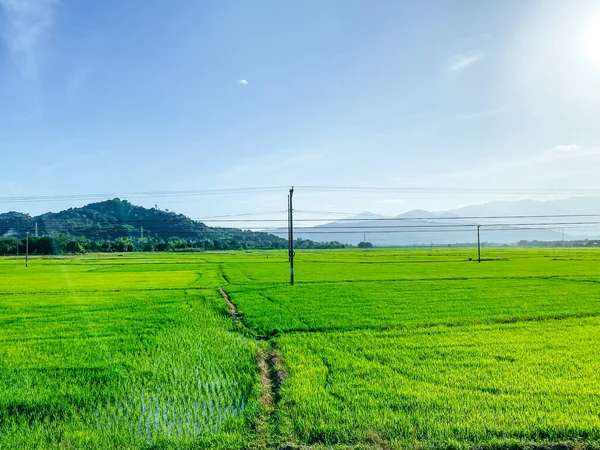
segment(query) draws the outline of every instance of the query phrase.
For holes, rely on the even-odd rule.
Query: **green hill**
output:
[[[125,200],[115,199],[90,204],[80,208],[72,208],[56,213],[47,213],[34,218],[38,225],[39,232],[44,234],[57,233],[67,233],[71,235],[95,239],[115,239],[119,237],[134,237],[143,236],[167,240],[177,237],[190,238],[194,239],[208,237],[214,231],[202,223],[194,221],[184,215],[160,210],[156,208],[146,208],[134,205]]]
[[[84,250],[102,251],[114,248],[119,251],[128,250],[157,250],[197,248],[201,249],[286,248],[287,240],[268,233],[226,228],[209,227],[184,215],[152,208],[137,206],[125,200],[113,199],[55,213],[48,213],[33,217],[27,214],[12,212],[0,214],[0,236],[7,240],[23,240],[26,232],[30,232],[32,249],[40,240],[52,238],[54,242],[38,246],[39,253],[61,253],[55,249],[63,241],[65,248],[69,240],[79,242]],[[38,239],[32,236],[37,228]],[[77,245],[71,244],[71,248],[78,249]],[[119,245],[110,245],[117,240]],[[9,249],[3,253],[13,253]]]

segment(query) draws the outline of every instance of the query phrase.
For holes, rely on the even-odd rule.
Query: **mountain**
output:
[[[295,236],[320,241],[338,241],[343,243],[356,245],[365,239],[377,246],[399,246],[436,244],[442,245],[477,242],[477,225],[482,225],[480,232],[482,242],[502,244],[513,244],[523,240],[532,241],[548,241],[575,240],[596,237],[600,234],[597,224],[585,228],[575,223],[585,221],[600,221],[600,218],[562,217],[552,218],[544,217],[506,218],[506,216],[537,216],[587,214],[600,214],[600,197],[583,197],[562,200],[548,201],[523,200],[512,202],[493,202],[445,211],[431,212],[423,210],[412,210],[394,217],[385,217],[369,213],[362,213],[355,219],[344,219],[308,228],[295,227]],[[282,237],[287,230],[278,230],[274,233]],[[546,224],[550,222],[561,224],[554,227]]]
[[[34,218],[27,214],[11,211],[7,213],[0,213],[0,236],[9,237],[22,235],[21,229],[33,229],[35,221]]]
[[[364,211],[356,215],[347,217],[336,221],[338,223],[352,223],[357,221],[358,220],[366,220],[364,221],[370,220],[384,218],[385,216],[374,213],[368,212],[369,211]]]
[[[490,202],[477,205],[471,205],[444,212],[463,217],[468,216],[503,216],[526,215],[591,214],[600,214],[600,197],[576,197],[567,199],[543,201],[528,200],[510,201],[502,201]]]
[[[511,202],[492,202],[479,205],[472,205],[445,212],[462,217],[478,217],[477,222],[481,224],[490,224],[524,222],[531,224],[539,224],[543,226],[550,222],[559,222],[560,224],[553,228],[562,233],[562,227],[572,234],[576,234],[579,238],[592,237],[597,237],[599,233],[598,227],[594,224],[589,227],[580,226],[581,222],[589,221],[596,222],[600,220],[600,197],[578,197],[566,199],[546,201],[523,200]],[[599,217],[585,217],[585,215],[595,215]],[[514,216],[530,216],[526,218],[520,218]]]
[[[432,213],[425,210],[417,209],[416,209],[401,214],[395,217],[400,218],[431,218],[436,216]]]
[[[0,236],[8,237],[13,236],[22,237],[27,230],[34,235],[37,226],[37,235],[66,234],[71,236],[95,240],[114,240],[118,238],[143,238],[167,241],[178,238],[191,240],[232,241],[258,241],[280,248],[285,248],[287,244],[285,240],[271,234],[226,228],[214,228],[193,220],[184,215],[152,208],[146,208],[134,205],[124,200],[114,199],[90,204],[79,208],[72,208],[55,213],[48,213],[33,217],[22,213],[12,212],[0,214]]]
[[[373,219],[384,218],[385,216],[367,211],[364,211],[356,215],[346,218],[346,220],[365,219]]]
[[[360,242],[367,241],[377,246],[396,246],[427,245],[431,243],[442,245],[477,242],[477,223],[458,220],[404,220],[400,218],[388,218],[379,220],[359,221],[351,223],[339,221],[313,227],[309,229],[295,228],[294,237],[316,241],[337,241],[348,244],[356,245]],[[480,230],[482,242],[505,244],[516,243],[522,240],[554,241],[563,239],[562,232],[550,229],[529,229],[525,230],[519,229],[512,230],[507,227],[500,230],[484,227]],[[575,237],[565,234],[564,239],[575,239]],[[280,236],[284,236],[284,230],[274,233]]]

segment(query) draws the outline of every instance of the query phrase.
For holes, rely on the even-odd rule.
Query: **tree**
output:
[[[370,242],[361,242],[358,244],[358,248],[373,248],[373,244]]]
[[[67,243],[65,247],[65,251],[68,253],[74,253],[72,254],[79,253],[84,253],[85,251],[81,243],[73,240]]]
[[[17,253],[17,246],[20,246],[20,242],[17,238],[11,237],[6,238],[0,238],[0,255],[8,255]]]
[[[50,236],[44,236],[40,237],[29,237],[29,252],[32,254],[40,254],[49,255],[58,253],[55,248],[53,240]],[[25,241],[22,242],[22,248],[25,248]]]
[[[126,238],[120,237],[116,239],[115,239],[114,243],[115,249],[119,252],[129,252],[133,251],[133,246],[130,238]]]

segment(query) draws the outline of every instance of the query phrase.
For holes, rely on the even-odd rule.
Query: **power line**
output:
[[[563,218],[572,217],[576,218],[595,217],[600,217],[600,214],[549,214],[547,215],[518,215],[496,216],[446,216],[414,217],[392,217],[370,218],[341,218],[336,220],[341,221],[363,221],[367,222],[372,221],[397,221],[426,220],[434,221],[437,220],[462,220],[485,219],[509,219],[532,218]],[[307,221],[318,221],[327,220],[323,218],[324,219],[296,219],[296,221],[300,220]]]
[[[600,194],[600,189],[589,188],[585,189],[577,188],[567,188],[563,189],[555,188],[536,189],[528,188],[468,188],[446,187],[422,187],[406,186],[402,187],[388,186],[297,186],[296,190],[308,191],[331,192],[387,192],[410,193],[433,193],[437,194],[456,193],[463,193],[478,194],[483,193],[488,194],[492,193],[501,194],[588,194],[592,193],[596,194]]]
[[[376,230],[375,233],[388,230],[427,229],[437,229],[441,231],[457,228],[465,230],[470,230],[477,226],[493,230],[502,227],[506,229],[519,229],[519,227],[527,227],[546,228],[559,227],[567,229],[572,228],[585,228],[591,225],[592,227],[600,225],[600,221],[585,221],[581,222],[533,222],[525,223],[521,222],[481,224],[435,224],[401,225],[338,226],[308,227],[295,227],[295,229],[300,230],[304,233],[309,232],[320,234],[329,232],[334,233],[339,232],[334,230]],[[276,231],[284,233],[285,228],[247,228],[209,227],[194,223],[189,226],[180,226],[168,227],[162,221],[160,226],[154,226],[148,225],[149,221],[140,221],[136,223],[146,223],[146,231],[163,232],[175,232],[186,231],[191,233],[239,231],[269,232]],[[54,226],[54,231],[62,230],[73,231],[93,231],[98,232],[130,228],[137,232],[138,228],[132,226],[127,222],[116,222],[109,226],[100,226],[96,223],[87,225],[83,224],[78,224],[73,227]],[[30,230],[33,226],[10,226],[10,223],[5,223],[3,229]],[[53,228],[42,221],[45,229]],[[170,223],[178,223],[176,220]]]
[[[376,235],[383,234],[392,234],[415,233],[473,233],[476,228],[474,227],[468,230],[464,229],[436,230],[425,230],[421,229],[415,230],[383,230],[375,232]],[[362,234],[365,232],[358,230],[351,230],[349,231],[325,232],[306,232],[298,233],[302,236],[309,235],[329,235],[352,234]],[[482,235],[484,231],[510,231],[533,230],[544,230],[555,231],[551,228],[497,228],[499,229],[482,230]]]
[[[485,224],[438,224],[416,225],[396,225],[366,226],[325,226],[321,228],[313,227],[296,227],[297,230],[344,230],[359,229],[363,230],[380,229],[399,229],[422,228],[438,228],[445,229],[458,227],[461,228],[470,228],[478,226],[487,227],[496,227],[513,225],[516,226],[522,226],[545,225],[549,226],[576,225],[600,225],[600,221],[596,221],[592,222],[556,222],[534,223],[507,223]],[[262,228],[262,230],[279,230],[279,228]]]
[[[200,218],[195,218],[191,220],[198,221],[203,221],[207,220],[214,221],[222,221],[219,219],[223,219],[223,221],[231,221],[228,219],[232,217],[253,216],[263,215],[280,214],[287,213],[287,210],[281,210],[277,211],[269,211],[250,213],[244,213],[216,216]],[[234,220],[237,221],[242,221],[245,219]],[[245,220],[251,220],[250,218]],[[260,220],[259,218],[255,220]]]
[[[480,225],[483,231],[549,230],[554,230],[553,226],[559,225],[561,229],[588,229],[600,226],[600,222],[587,222],[576,225],[546,224],[546,226],[535,226],[539,224],[497,224],[492,226]],[[389,233],[427,232],[432,233],[459,232],[472,232],[478,225],[459,225],[457,226],[435,227],[422,226],[400,227],[389,227],[368,232],[372,234]],[[177,233],[198,235],[205,234],[219,234],[226,233],[231,229],[223,228],[210,228],[199,230],[174,227],[172,228],[144,228],[145,234],[158,233]],[[117,232],[128,231],[133,235],[138,235],[140,229],[134,228],[128,230],[109,228],[80,227],[82,228],[70,228],[47,230],[51,233],[63,232],[67,233],[90,232],[98,234],[109,232]],[[301,235],[312,234],[324,235],[331,234],[362,234],[370,228],[344,228],[333,230],[329,228],[323,229],[306,228],[301,231]],[[242,229],[232,229],[241,234],[248,232],[269,234],[279,237],[288,231],[285,229],[278,229],[276,233],[269,233],[269,230],[259,229],[250,230]],[[13,228],[12,232],[25,232],[31,228]],[[594,225],[594,227],[587,226]]]
[[[296,187],[296,191],[321,192],[361,192],[380,193],[393,192],[397,193],[418,194],[426,193],[431,194],[547,194],[600,195],[600,189],[590,188],[585,189],[577,188],[567,188],[563,189],[553,188],[538,189],[526,188],[473,188],[439,187],[391,186],[330,186],[306,185]],[[120,193],[65,194],[60,195],[26,196],[0,197],[0,203],[46,202],[90,200],[103,200],[111,198],[142,198],[208,195],[219,195],[264,192],[283,192],[287,190],[288,186],[260,186],[256,187],[242,187],[238,188],[159,191],[126,192]]]
[[[478,220],[503,219],[520,219],[583,218],[593,218],[600,217],[600,214],[550,214],[546,215],[521,215],[499,216],[456,216],[446,217],[442,216],[434,217],[392,217],[360,219],[351,218],[335,220],[328,223],[341,222],[350,222],[411,221]],[[181,220],[189,219],[193,222],[199,222],[206,221],[222,223],[251,223],[276,222],[287,223],[287,219],[229,219],[225,217],[253,216],[256,213],[243,213],[223,216],[214,216],[214,219],[209,217],[201,218],[191,218],[179,219],[178,217],[162,219],[126,219],[118,223],[162,223],[177,222]],[[67,222],[81,220],[94,220],[85,217],[81,218],[39,218],[36,218],[44,223],[53,222]],[[332,218],[303,219],[296,219],[295,217],[294,222],[323,222]],[[10,222],[35,222],[33,217],[29,219],[24,219],[20,218],[10,219]],[[284,213],[287,211],[273,211],[265,214],[273,214]],[[217,217],[223,217],[221,220]]]
[[[63,195],[33,196],[5,197],[0,197],[0,203],[44,202],[57,201],[96,200],[104,200],[112,198],[144,198],[185,196],[208,195],[221,195],[232,194],[281,191],[287,187],[277,186],[269,187],[256,187],[217,189],[174,191],[157,191],[137,192],[123,193],[101,194],[85,194]]]

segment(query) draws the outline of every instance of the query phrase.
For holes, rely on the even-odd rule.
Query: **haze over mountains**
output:
[[[511,244],[521,241],[548,241],[594,239],[600,237],[600,197],[579,197],[561,200],[543,201],[529,200],[492,202],[445,211],[431,212],[423,210],[412,210],[393,217],[384,216],[366,211],[351,217],[312,227],[306,226],[304,222],[295,222],[295,238],[324,242],[336,241],[354,245],[365,240],[377,246],[444,245],[477,242],[476,226],[481,225],[481,242]],[[253,248],[284,248],[288,229],[282,228],[271,233],[208,226],[175,212],[137,206],[123,200],[115,199],[87,205],[81,208],[72,208],[56,213],[48,213],[33,217],[25,213],[12,212],[0,214],[0,236],[22,237],[25,231],[35,232],[36,226],[40,235],[59,233],[91,239],[114,239],[120,237],[142,237],[167,240],[174,238],[199,239],[227,242],[254,242]]]
[[[524,240],[553,241],[593,238],[600,236],[600,197],[578,197],[568,199],[545,201],[526,200],[516,201],[501,201],[467,206],[453,210],[433,212],[422,210],[413,210],[393,217],[383,216],[366,211],[357,215],[314,227],[296,227],[294,236],[317,241],[332,240],[355,245],[364,240],[378,246],[426,245],[432,243],[438,245],[444,245],[462,243],[473,243],[477,241],[476,226],[481,225],[481,240],[488,243],[511,244]],[[598,214],[598,217],[572,217],[592,214]],[[282,237],[285,230],[281,229],[275,233]],[[555,216],[553,217],[517,217],[519,216]],[[581,222],[597,222],[585,225]]]

